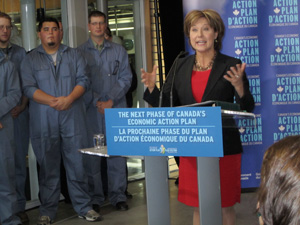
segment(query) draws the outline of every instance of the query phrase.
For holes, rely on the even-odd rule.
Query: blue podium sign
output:
[[[107,149],[109,155],[124,155],[147,156],[186,156],[209,157],[223,157],[223,151],[221,113],[221,107],[181,107],[177,108],[129,108],[105,109],[105,114]]]

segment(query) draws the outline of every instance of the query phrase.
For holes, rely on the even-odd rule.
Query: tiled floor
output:
[[[112,225],[147,225],[147,211],[145,187],[145,183],[142,172],[141,161],[137,160],[129,160],[129,174],[131,174],[131,180],[128,188],[129,192],[133,194],[133,199],[128,200],[129,210],[124,212],[115,211],[114,207],[107,203],[101,208],[101,214],[105,217],[103,221],[91,223],[93,224]],[[176,166],[170,159],[170,168],[169,191],[170,197],[171,225],[192,225],[192,215],[193,209],[177,201],[177,195],[178,189],[174,182],[178,174]],[[243,193],[241,204],[236,205],[237,217],[237,225],[254,225],[258,224],[255,214],[256,197],[254,193]],[[54,224],[71,225],[79,225],[92,224],[90,223],[78,218],[75,212],[73,211],[72,206],[61,201],[59,207],[56,220]],[[38,215],[38,209],[32,209],[27,211],[30,219],[29,225],[36,224]]]

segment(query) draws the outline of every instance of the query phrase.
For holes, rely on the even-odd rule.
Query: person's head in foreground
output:
[[[267,149],[264,155],[261,172],[261,182],[258,193],[258,197],[259,207],[258,211],[261,216],[260,224],[271,225],[300,225],[300,136],[289,136],[275,143]]]

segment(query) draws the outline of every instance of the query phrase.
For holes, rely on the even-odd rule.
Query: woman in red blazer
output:
[[[195,51],[194,55],[176,59],[162,89],[162,106],[169,107],[171,102],[170,97],[172,88],[172,102],[171,106],[177,106],[186,105],[211,100],[223,101],[232,103],[235,101],[240,104],[241,110],[252,111],[254,107],[254,100],[249,89],[249,83],[245,73],[246,64],[235,58],[220,53],[225,27],[220,15],[214,10],[206,9],[208,10],[193,10],[186,15],[184,23],[184,31],[189,40],[190,44]],[[235,212],[234,207],[235,203],[240,202],[241,184],[240,180],[241,170],[241,159],[242,147],[238,130],[235,128],[225,128],[223,132],[224,157],[220,158],[220,176],[223,225],[231,225],[235,224]],[[194,212],[193,225],[199,224],[200,218],[199,212],[196,157],[180,157],[179,182],[179,189],[178,198],[181,202],[194,207]],[[147,88],[144,94],[144,100],[154,107],[158,106],[160,92],[156,85],[156,72],[157,66],[154,66],[152,72],[148,73],[142,69],[142,81]]]

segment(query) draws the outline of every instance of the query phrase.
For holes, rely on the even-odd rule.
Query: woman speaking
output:
[[[186,16],[184,22],[184,31],[195,54],[182,58],[177,57],[166,80],[161,93],[156,86],[156,72],[157,66],[153,66],[153,70],[150,74],[141,68],[141,73],[142,81],[147,88],[144,94],[144,100],[154,107],[158,106],[160,101],[164,107],[185,105],[212,100],[221,101],[233,103],[235,101],[239,104],[241,109],[249,112],[253,110],[254,106],[254,101],[249,89],[249,83],[245,73],[246,64],[235,58],[220,53],[225,27],[220,15],[216,11],[209,9],[204,10],[194,10],[189,12]],[[235,128],[227,128],[223,130],[223,140],[224,156],[219,160],[220,170],[221,196],[223,225],[234,225],[236,217],[234,207],[235,203],[240,202],[241,186],[240,178],[241,172],[241,159],[242,147],[238,130]],[[195,157],[180,157],[178,200],[187,205],[194,207],[193,225],[200,224],[197,176],[197,166]],[[162,101],[159,100],[161,94]]]

